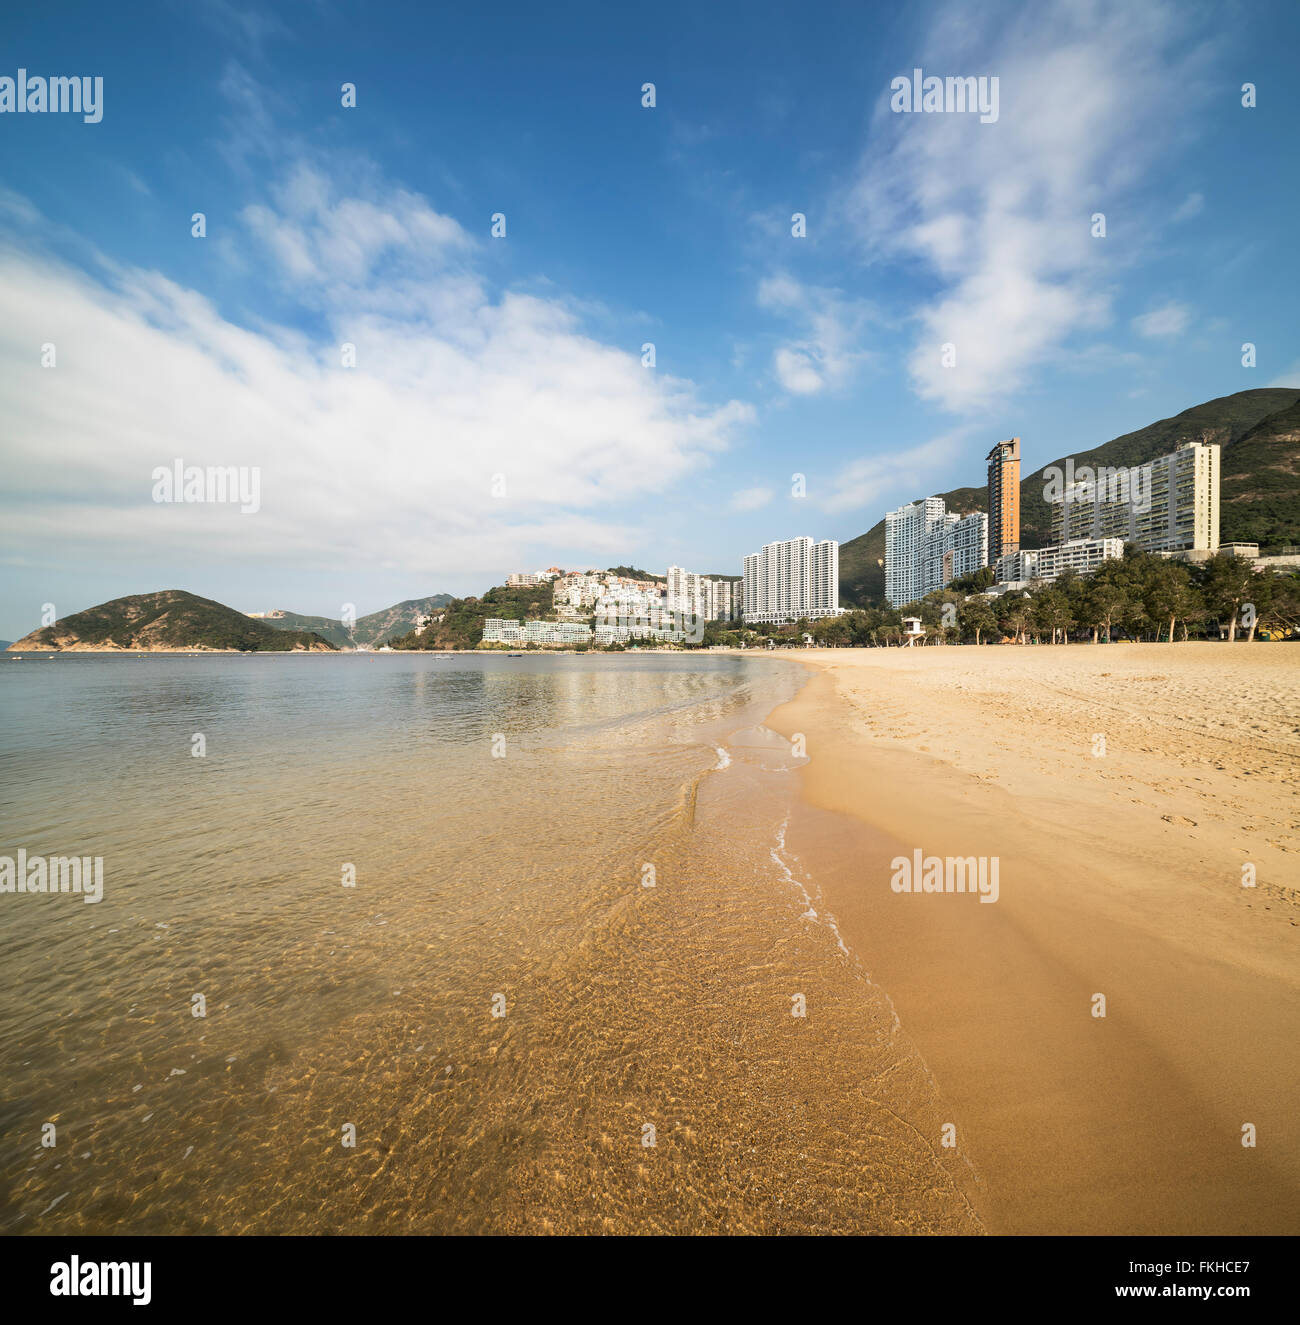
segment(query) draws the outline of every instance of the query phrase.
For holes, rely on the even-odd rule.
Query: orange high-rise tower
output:
[[[1016,437],[996,444],[988,456],[988,499],[989,511],[988,534],[988,565],[996,567],[998,558],[1006,553],[1020,550],[1020,439]]]

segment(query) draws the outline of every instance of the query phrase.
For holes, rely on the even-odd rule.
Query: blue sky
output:
[[[245,610],[368,611],[426,592],[476,593],[517,567],[631,564],[739,573],[744,553],[795,534],[850,540],[902,501],[981,479],[991,443],[1019,434],[1029,469],[1223,393],[1300,381],[1296,50],[1300,12],[1294,4],[1065,4],[548,6],[304,3],[255,9],[231,0],[5,10],[0,74],[103,76],[103,119],[0,113],[0,412],[6,473],[0,635],[14,639],[37,625],[45,602],[63,615],[126,593],[181,586]],[[259,468],[261,509],[153,502],[152,470],[184,462]],[[999,117],[891,112],[890,81],[919,67],[928,75],[998,77]],[[1257,345],[1257,366],[1242,367],[1242,343]]]

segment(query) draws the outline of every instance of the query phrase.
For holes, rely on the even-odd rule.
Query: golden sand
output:
[[[888,995],[954,1111],[958,1140],[981,1177],[990,1232],[1300,1232],[1300,815],[1294,781],[1300,762],[1300,651],[1283,645],[1181,644],[808,651],[797,655],[818,673],[768,724],[808,742],[802,790],[811,808],[790,835],[872,978]],[[990,906],[969,895],[903,895],[890,890],[890,860],[920,848],[927,854],[999,857],[1000,899]],[[1097,994],[1105,995],[1105,1017],[1094,1016]],[[1248,1123],[1257,1144],[1242,1145]]]

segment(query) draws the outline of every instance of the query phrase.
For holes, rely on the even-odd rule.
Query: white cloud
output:
[[[291,37],[290,31],[280,19],[274,15],[253,9],[241,10],[227,0],[202,0],[195,10],[216,32],[230,40],[246,45],[259,55],[269,39]]]
[[[1171,302],[1133,318],[1133,327],[1140,335],[1150,338],[1161,338],[1177,336],[1187,327],[1192,312],[1186,305]]]
[[[238,325],[201,295],[155,272],[102,265],[94,275],[21,241],[0,246],[0,279],[7,311],[0,328],[0,405],[6,420],[7,475],[3,536],[10,552],[44,544],[92,555],[239,560],[343,572],[356,566],[400,565],[413,575],[510,562],[531,546],[624,549],[646,495],[682,485],[753,420],[753,408],[739,401],[710,406],[688,381],[646,371],[637,355],[593,339],[565,299],[508,291],[492,296],[473,265],[477,252],[458,225],[415,195],[373,181],[342,192],[321,168],[301,166],[244,217],[253,242],[240,250],[257,272],[263,254],[302,312],[292,324]],[[262,510],[251,516],[230,507],[153,504],[150,472],[178,457],[188,464],[260,467]],[[41,369],[38,348],[47,341],[57,346],[57,368]],[[356,345],[357,368],[341,367],[342,343]],[[491,495],[497,474],[504,475],[506,497]],[[10,216],[30,219],[30,210],[10,204]]]
[[[953,463],[967,452],[971,429],[962,427],[907,449],[887,449],[878,454],[867,456],[846,466],[832,482],[833,494],[819,503],[826,510],[832,512],[880,506],[886,494],[910,491],[906,501],[933,491],[932,481],[940,474],[950,474]]]
[[[380,299],[391,299],[396,280],[443,270],[448,262],[476,246],[456,220],[435,212],[422,197],[400,188],[377,186],[373,199],[340,193],[321,169],[299,162],[272,192],[272,205],[257,204],[246,207],[241,217],[253,235],[273,252],[288,285],[337,297],[341,291],[368,287],[381,273],[384,262],[395,263],[394,269],[382,271],[383,281],[378,290]]]
[[[1173,213],[1172,220],[1177,223],[1194,217],[1203,211],[1205,202],[1204,195],[1199,192],[1192,192]]]
[[[917,337],[908,359],[915,392],[955,412],[984,406],[1024,386],[1035,366],[1052,357],[1077,334],[1103,326],[1109,320],[1112,276],[1106,239],[1091,237],[1092,213],[1109,213],[1112,229],[1151,160],[1163,150],[1195,104],[1202,51],[1186,54],[1180,36],[1181,13],[1169,3],[1133,5],[1123,0],[1077,0],[1049,6],[1029,2],[1013,10],[952,5],[939,12],[905,64],[943,75],[989,74],[999,77],[1000,116],[993,124],[962,114],[895,114],[889,110],[888,85],[882,86],[867,151],[842,207],[871,261],[917,265],[940,285],[916,311]],[[940,347],[956,346],[956,366],[944,366]]]
[[[857,346],[865,323],[873,316],[865,302],[846,298],[841,291],[804,284],[781,272],[762,279],[758,289],[759,306],[796,322],[802,334],[773,351],[773,371],[782,388],[792,394],[809,395],[844,386],[869,355]]]
[[[735,512],[749,512],[760,509],[769,504],[775,495],[774,490],[769,487],[759,486],[752,486],[738,491],[733,495],[729,504],[731,510]]]
[[[785,390],[793,394],[816,394],[824,388],[825,380],[816,362],[808,350],[801,347],[780,347],[773,354],[773,369],[778,381]]]

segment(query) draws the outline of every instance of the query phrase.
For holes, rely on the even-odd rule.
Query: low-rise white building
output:
[[[533,644],[543,646],[591,643],[592,628],[585,624],[532,620],[521,622],[515,619],[485,619],[482,643]]]
[[[1068,569],[1079,575],[1089,575],[1096,571],[1104,561],[1123,557],[1124,542],[1121,538],[1083,539],[1039,549],[1019,550],[1004,554],[998,561],[996,576],[999,585],[1021,585],[1033,581],[1052,582]]]

